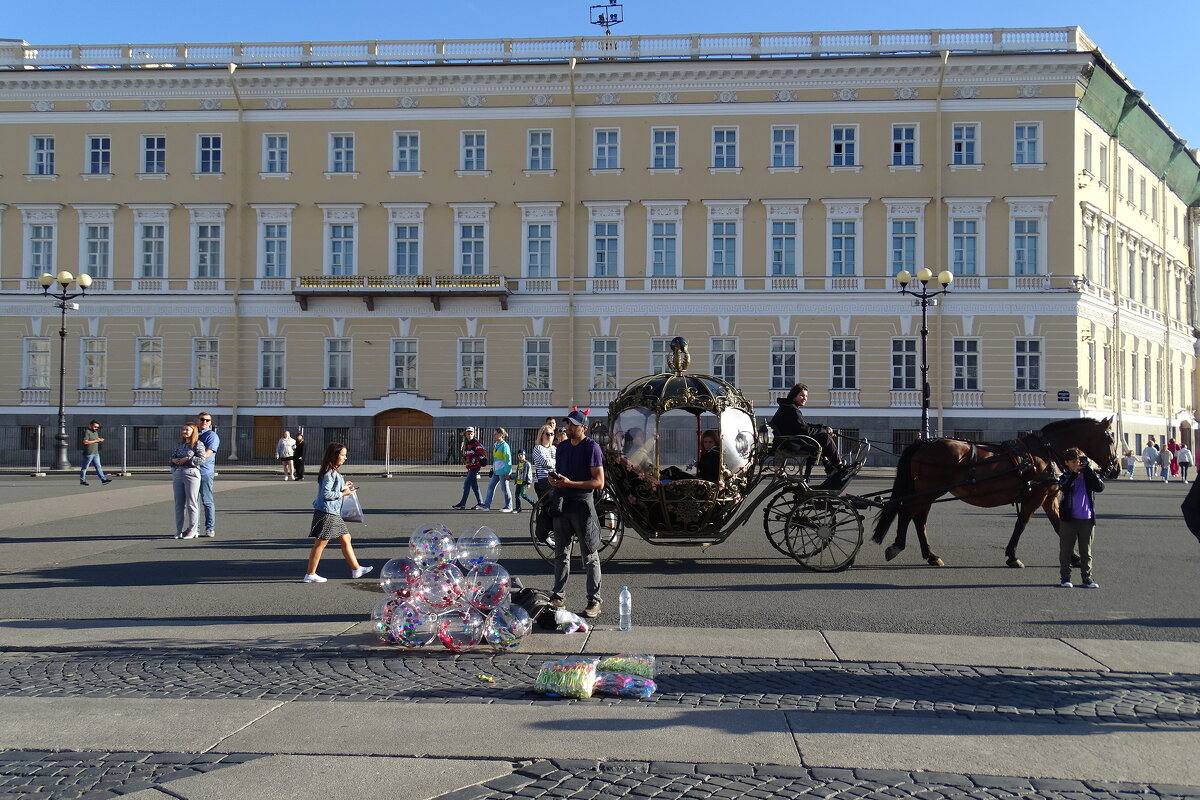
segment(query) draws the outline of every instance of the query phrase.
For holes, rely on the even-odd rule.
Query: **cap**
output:
[[[520,449],[516,451],[517,456],[518,455],[523,455],[527,453],[524,449]]]
[[[589,423],[587,414],[590,409],[586,410],[581,410],[575,407],[566,415],[566,420],[574,425],[586,427]]]
[[[464,432],[469,433],[473,433],[477,430],[473,427],[469,426],[464,429]]]

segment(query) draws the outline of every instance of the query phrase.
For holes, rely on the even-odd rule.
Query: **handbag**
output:
[[[348,495],[344,497],[341,510],[341,516],[344,521],[349,522],[365,523],[363,508],[356,489]]]

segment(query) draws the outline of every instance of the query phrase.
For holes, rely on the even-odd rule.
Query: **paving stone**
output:
[[[1032,788],[1029,779],[1017,777],[971,775],[971,780],[978,786],[986,788],[1002,789],[1016,793],[1027,792]]]
[[[754,765],[713,763],[696,764],[696,773],[702,775],[754,775]]]

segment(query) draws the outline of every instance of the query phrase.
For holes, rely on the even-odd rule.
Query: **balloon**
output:
[[[410,648],[430,644],[437,638],[440,625],[437,612],[418,601],[404,600],[397,604],[391,617],[387,631],[388,641]]]
[[[457,653],[465,652],[479,643],[483,635],[484,627],[484,617],[474,608],[452,608],[441,615],[438,619],[439,629],[437,635],[443,645],[448,649]]]
[[[509,596],[510,578],[508,571],[497,563],[484,561],[476,565],[468,572],[465,583],[465,598],[468,603],[486,613],[496,608],[509,605],[511,601]]]
[[[456,547],[452,531],[440,524],[435,524],[421,527],[414,530],[409,540],[409,549],[410,557],[425,569],[435,565],[454,561],[456,554]]]
[[[399,594],[390,594],[379,601],[373,609],[371,617],[374,629],[382,642],[394,644],[398,643],[389,635],[389,627],[397,606],[405,600]]]
[[[464,595],[464,582],[461,570],[454,563],[442,563],[427,569],[423,572],[415,592],[415,597],[431,607],[439,610],[446,609],[462,600]]]
[[[498,562],[501,554],[501,541],[495,532],[488,526],[482,526],[460,536],[457,543],[458,559],[460,564],[466,569],[486,561]]]
[[[527,612],[520,606],[512,605],[506,608],[498,608],[489,614],[484,624],[484,638],[490,644],[503,649],[514,649],[518,647],[524,638],[532,632],[532,621]]]
[[[390,559],[382,568],[380,574],[380,586],[386,593],[401,590],[410,590],[416,586],[422,573],[422,568],[414,559],[404,557]]]

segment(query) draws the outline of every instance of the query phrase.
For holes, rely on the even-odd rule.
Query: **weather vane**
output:
[[[623,21],[623,5],[613,0],[609,0],[608,4],[594,5],[590,7],[590,23],[603,27],[606,35],[611,35],[611,27]]]

